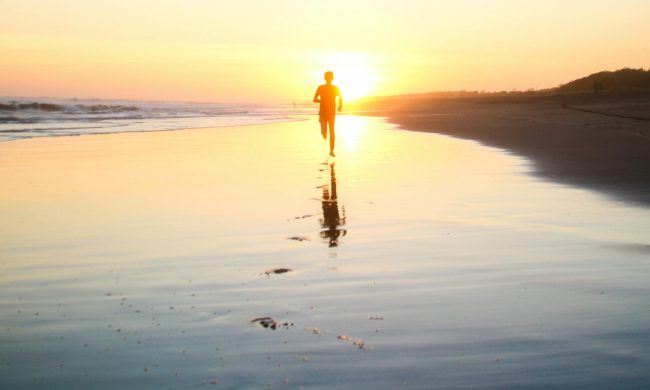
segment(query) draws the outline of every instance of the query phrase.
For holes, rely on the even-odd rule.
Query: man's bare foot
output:
[[[332,157],[336,157],[333,151],[330,151],[330,156]]]

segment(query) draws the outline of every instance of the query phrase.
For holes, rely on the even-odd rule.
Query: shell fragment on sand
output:
[[[346,335],[340,335],[336,337],[339,338],[337,339],[350,342],[355,346],[363,350],[365,346],[365,342],[360,338],[358,338]]]

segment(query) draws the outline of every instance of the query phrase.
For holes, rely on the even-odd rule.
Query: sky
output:
[[[52,0],[0,0],[0,96],[44,96],[272,103],[309,102],[325,70],[332,70],[345,98],[352,99],[366,95],[385,95],[450,90],[481,90],[492,91],[551,87],[602,70],[615,70],[623,67],[650,68],[650,1],[642,0],[529,0],[458,0],[454,1],[394,0],[183,0]]]

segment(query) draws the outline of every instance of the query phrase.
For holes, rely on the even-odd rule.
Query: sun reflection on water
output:
[[[344,148],[346,152],[353,153],[357,151],[360,139],[364,138],[367,128],[366,128],[368,121],[366,118],[358,116],[350,116],[342,115],[337,118],[337,134],[342,142],[340,142]]]

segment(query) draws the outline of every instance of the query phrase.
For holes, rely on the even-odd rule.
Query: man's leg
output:
[[[327,120],[324,116],[320,116],[319,119],[319,120],[321,127],[321,132],[323,139],[326,139],[327,133]]]

